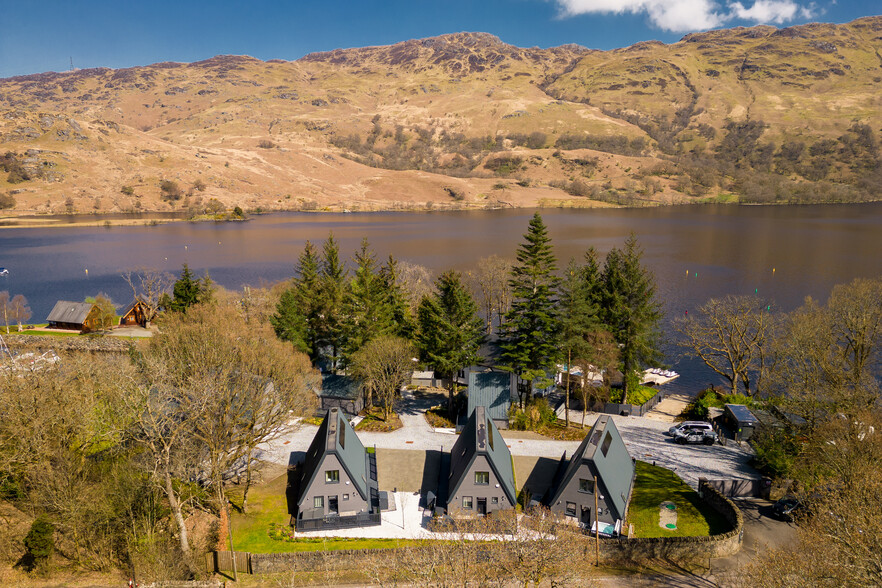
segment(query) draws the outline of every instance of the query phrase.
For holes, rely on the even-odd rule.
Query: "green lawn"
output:
[[[16,331],[12,331],[11,334],[18,334],[29,335],[44,336],[63,337],[80,336],[80,333],[76,331],[66,332],[55,332],[36,330],[24,330],[19,333]]]
[[[638,460],[635,465],[637,473],[628,514],[628,523],[633,524],[636,537],[701,536],[723,533],[731,529],[727,521],[714,510],[700,500],[697,493],[670,470],[652,465]],[[677,515],[677,530],[667,530],[659,527],[659,516],[660,504],[665,501],[671,501],[676,505]]]
[[[279,553],[279,552],[390,548],[406,545],[415,542],[406,540],[384,539],[306,538],[289,541],[272,539],[268,532],[272,523],[285,529],[289,522],[289,518],[285,493],[287,481],[287,472],[267,483],[253,488],[249,493],[248,513],[244,515],[236,513],[232,514],[232,527],[235,550],[256,553]]]

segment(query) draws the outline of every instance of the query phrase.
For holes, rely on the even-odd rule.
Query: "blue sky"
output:
[[[548,47],[574,42],[595,49],[612,49],[651,39],[673,42],[692,31],[767,23],[782,26],[816,21],[841,23],[882,11],[874,1],[856,0],[738,0],[357,0],[335,1],[271,0],[201,2],[158,0],[148,1],[0,0],[0,77],[69,69],[71,57],[76,68],[101,67],[119,68],[165,61],[194,61],[220,54],[246,54],[262,59],[296,59],[308,53],[346,47],[378,45],[460,31],[487,31],[514,45]]]

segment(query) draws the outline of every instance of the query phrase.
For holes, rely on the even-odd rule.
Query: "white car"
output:
[[[673,426],[668,430],[667,434],[673,436],[678,432],[688,429],[695,430],[700,430],[713,431],[713,427],[710,423],[703,421],[684,421]]]

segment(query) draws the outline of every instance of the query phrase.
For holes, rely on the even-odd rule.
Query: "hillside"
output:
[[[815,24],[782,29],[766,26],[694,33],[671,45],[651,41],[607,52],[569,45],[547,49],[513,47],[486,33],[461,33],[391,45],[311,54],[293,62],[224,55],[194,63],[163,63],[117,70],[101,68],[0,79],[0,206],[13,214],[187,210],[194,213],[238,206],[248,210],[435,208],[628,205],[735,200],[749,202],[878,200],[882,181],[878,146],[882,113],[882,16],[841,25]]]

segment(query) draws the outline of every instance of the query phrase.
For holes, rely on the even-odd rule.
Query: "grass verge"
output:
[[[355,431],[384,432],[389,432],[397,430],[404,426],[396,413],[392,412],[384,421],[382,409],[374,407],[369,412],[366,408],[361,414],[364,418],[355,427]]]
[[[636,537],[668,537],[707,536],[729,531],[731,527],[723,517],[700,499],[696,491],[683,482],[674,472],[637,460],[636,465],[637,473],[628,514],[628,523],[633,524]],[[659,525],[660,504],[665,501],[671,501],[676,505],[677,519],[675,530],[662,529]]]

